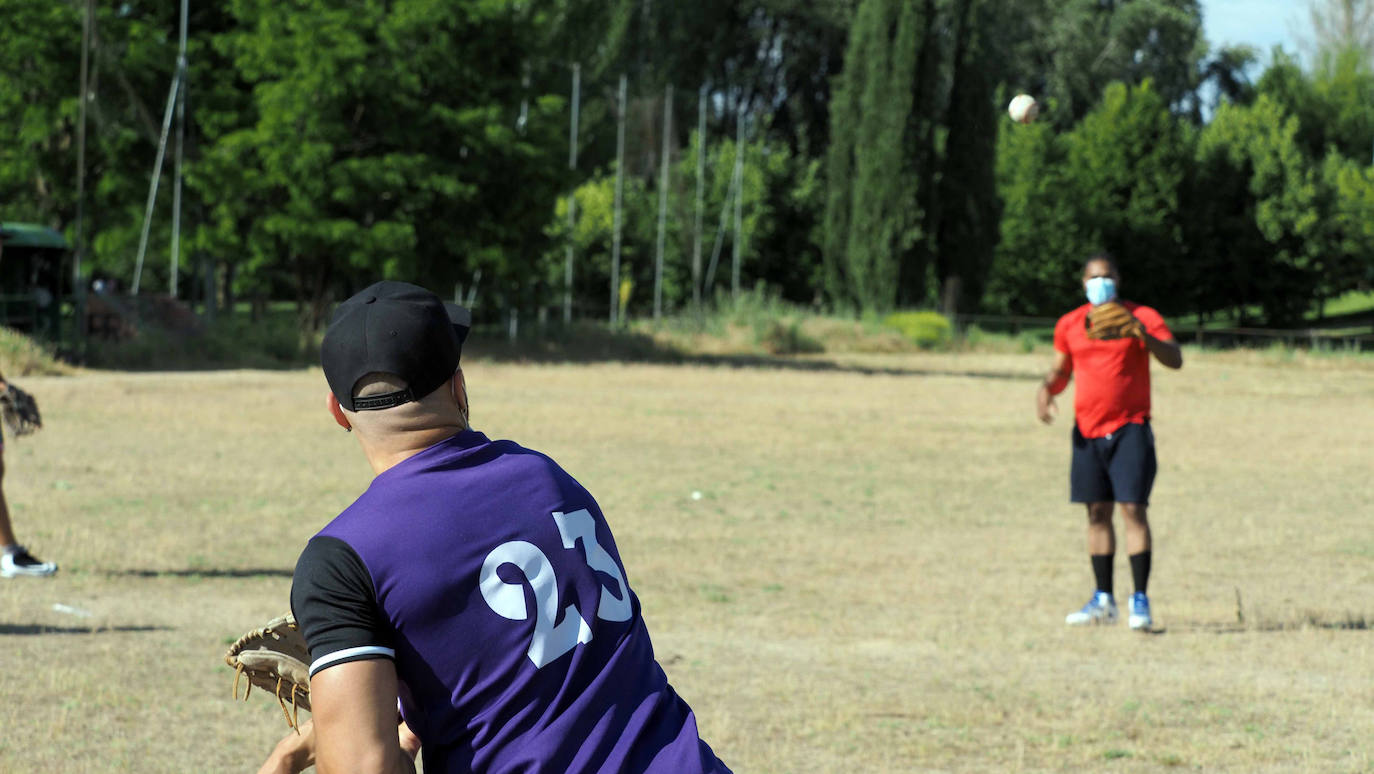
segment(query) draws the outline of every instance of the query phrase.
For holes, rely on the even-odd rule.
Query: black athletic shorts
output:
[[[1075,424],[1072,439],[1073,448],[1070,479],[1071,503],[1111,502],[1131,503],[1147,505],[1157,470],[1154,436],[1148,421],[1141,423],[1129,423],[1102,438],[1085,438]]]

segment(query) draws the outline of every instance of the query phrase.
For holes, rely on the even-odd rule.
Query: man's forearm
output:
[[[1159,362],[1167,368],[1176,369],[1180,368],[1182,364],[1182,357],[1181,348],[1175,340],[1162,340],[1145,332],[1144,339],[1146,346]]]
[[[1060,394],[1067,387],[1070,378],[1069,373],[1056,369],[1049,372],[1042,382],[1041,387],[1051,396]]]

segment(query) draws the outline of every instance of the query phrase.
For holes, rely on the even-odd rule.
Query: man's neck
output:
[[[382,444],[373,444],[359,438],[365,455],[375,475],[379,475],[415,455],[462,432],[466,427],[459,425],[452,425],[392,435]]]

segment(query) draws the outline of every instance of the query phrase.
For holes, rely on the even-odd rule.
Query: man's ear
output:
[[[351,425],[344,413],[342,407],[337,398],[331,391],[327,397],[327,408],[337,424],[344,429],[351,432]]]
[[[454,374],[450,381],[451,394],[465,419],[469,416],[470,409],[468,405],[468,398],[465,383],[465,377],[461,368],[457,368]]]

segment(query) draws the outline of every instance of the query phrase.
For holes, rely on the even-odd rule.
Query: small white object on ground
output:
[[[695,490],[691,494],[691,498],[694,500],[698,500],[702,499],[702,492]]]
[[[51,606],[54,611],[83,618],[88,618],[94,616],[91,612],[80,608],[74,607],[59,603],[55,603]]]

